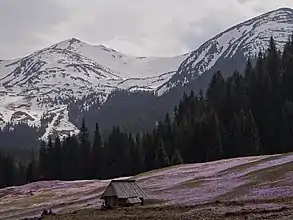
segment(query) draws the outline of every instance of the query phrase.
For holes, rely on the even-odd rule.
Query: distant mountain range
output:
[[[103,129],[110,129],[115,123],[130,131],[148,130],[155,126],[156,121],[162,118],[166,112],[170,112],[184,92],[189,92],[191,88],[196,91],[206,88],[214,72],[220,69],[226,77],[231,75],[234,70],[243,70],[247,57],[256,57],[259,51],[264,51],[267,47],[271,36],[273,36],[279,49],[283,47],[288,38],[293,32],[293,10],[288,8],[282,8],[264,14],[234,26],[212,38],[190,53],[171,58],[143,57],[132,57],[100,45],[96,46],[90,45],[74,38],[56,44],[20,59],[0,61],[0,126],[3,128],[8,125],[12,128],[21,122],[43,129],[43,133],[37,138],[45,138],[50,134],[59,134],[63,135],[78,132],[78,125],[84,116],[92,128],[95,122],[100,122]]]

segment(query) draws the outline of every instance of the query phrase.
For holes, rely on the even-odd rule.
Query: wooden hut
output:
[[[106,208],[121,206],[129,206],[137,204],[139,204],[143,205],[146,195],[143,190],[139,187],[135,181],[136,180],[112,180],[107,187],[100,198],[104,200],[104,204]]]

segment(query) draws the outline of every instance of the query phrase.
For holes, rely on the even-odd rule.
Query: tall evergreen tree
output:
[[[96,126],[94,134],[94,139],[92,149],[91,160],[92,176],[95,178],[101,178],[102,174],[103,158],[103,154],[102,156],[103,151],[102,144],[102,139],[99,128],[98,123],[96,123]]]
[[[182,157],[178,149],[176,147],[175,149],[172,156],[171,160],[170,164],[171,162],[171,165],[176,165],[183,164],[184,162]]]
[[[207,95],[208,104],[209,102],[210,106],[214,108],[219,115],[222,115],[224,112],[223,104],[226,97],[225,98],[226,92],[226,84],[221,72],[219,71],[215,73],[207,90],[206,97]]]
[[[29,163],[26,170],[26,181],[24,182],[29,183],[36,181],[37,179],[37,163],[34,157],[33,156]]]
[[[282,133],[280,147],[278,151],[278,153],[285,153],[292,152],[293,150],[293,102],[291,101],[287,101],[284,105],[282,115],[282,130],[281,135]]]
[[[63,160],[62,153],[61,142],[59,137],[58,136],[55,138],[54,145],[54,151],[52,153],[52,160],[55,162],[51,164],[53,166],[50,168],[54,170],[53,179],[58,180],[62,179]]]
[[[142,172],[143,168],[142,167],[141,153],[139,147],[130,134],[128,138],[129,148],[129,163],[128,165],[130,169],[129,170],[129,175],[134,175],[139,173]]]
[[[91,170],[90,165],[91,167],[90,161],[91,163],[91,157],[90,153],[91,153],[90,149],[89,132],[85,122],[85,119],[83,119],[82,124],[80,130],[79,136],[80,146],[80,179],[90,179],[91,175]]]
[[[169,164],[171,164],[167,154],[164,147],[163,142],[161,142],[161,143],[157,150],[155,159],[154,163],[155,161],[155,168],[161,168],[166,167],[171,165]]]

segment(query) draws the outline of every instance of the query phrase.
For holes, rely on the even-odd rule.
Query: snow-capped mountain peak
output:
[[[271,35],[276,40],[276,44],[279,49],[282,49],[285,43],[293,32],[293,10],[289,8],[281,8],[266,13],[236,25],[220,33],[200,46],[197,50],[193,51],[190,55],[181,65],[177,73],[168,84],[168,89],[180,85],[182,86],[191,81],[199,77],[204,73],[210,70],[217,71],[215,70],[220,69],[224,66],[227,66],[227,60],[232,63],[243,62],[243,58],[256,57],[259,51],[264,51],[267,49]]]
[[[78,131],[68,118],[68,104],[74,101],[87,99],[83,106],[87,107],[95,102],[104,103],[111,92],[118,89],[126,89],[131,91],[140,90],[146,90],[156,92],[157,89],[174,75],[181,62],[185,59],[187,55],[180,56],[173,58],[139,58],[125,55],[102,45],[93,46],[74,38],[57,43],[20,59],[0,62],[0,83],[2,90],[0,93],[0,122],[4,127],[9,121],[13,124],[24,122],[35,126],[47,128],[44,137],[51,133],[58,132],[68,133]]]
[[[72,39],[65,40],[58,43],[52,46],[53,48],[64,49],[70,49],[68,50],[76,49],[81,46],[85,44],[85,43],[80,40],[76,38],[70,38]]]
[[[72,39],[65,40],[51,46],[50,48],[65,50],[74,51],[72,52],[82,53],[82,55],[89,56],[91,51],[95,51],[96,53],[95,55],[99,54],[98,53],[98,52],[102,53],[102,52],[106,53],[104,55],[108,53],[110,55],[116,55],[120,58],[124,57],[128,57],[127,56],[121,53],[120,53],[113,49],[100,44],[101,45],[91,45],[80,40],[76,38],[70,38]],[[98,56],[93,56],[94,60],[99,58]]]

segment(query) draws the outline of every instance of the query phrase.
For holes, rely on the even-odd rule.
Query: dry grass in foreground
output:
[[[216,220],[220,219],[231,220],[245,219],[250,220],[257,220],[261,219],[274,220],[280,219],[281,220],[286,220],[293,219],[293,204],[288,200],[284,201],[283,205],[279,204],[279,208],[275,205],[270,207],[271,202],[278,202],[274,201],[259,202],[256,205],[256,201],[248,201],[244,203],[240,202],[216,202],[190,206],[141,207],[122,208],[103,211],[95,209],[86,209],[71,213],[52,216],[44,218],[46,220],[113,220],[117,219],[122,220],[136,220],[134,219],[147,220],[154,219],[158,220],[162,219],[179,220],[187,219],[208,220]]]
[[[152,205],[130,209],[112,210],[104,212],[95,209],[101,206],[100,196],[110,180],[59,181],[43,181],[16,187],[11,187],[0,190],[0,219],[15,220],[39,216],[44,208],[50,208],[58,214],[54,219],[120,219],[229,219],[277,219],[286,220],[287,216],[291,216],[293,192],[293,153],[289,154],[261,156],[229,159],[198,164],[185,164],[152,171],[133,177],[143,189],[151,200],[161,202]],[[215,202],[217,201],[235,201],[233,202]],[[156,208],[157,204],[165,207]],[[205,205],[196,205],[205,203]]]

